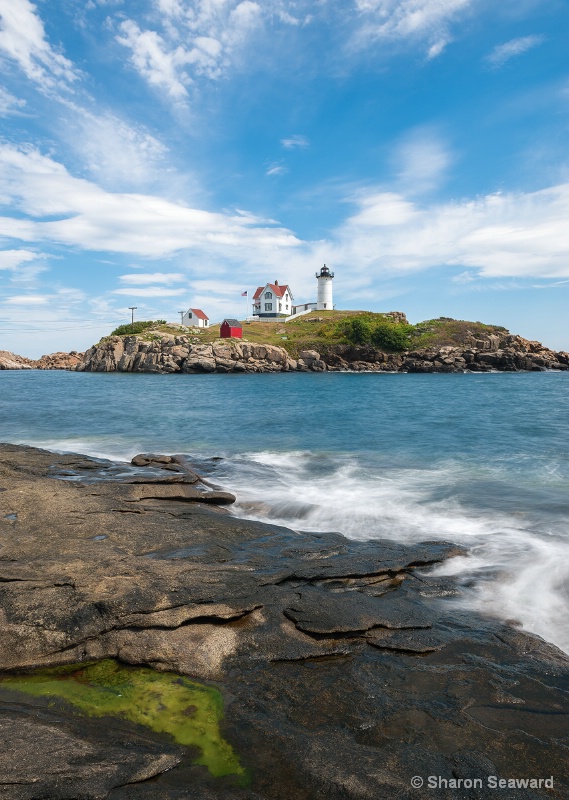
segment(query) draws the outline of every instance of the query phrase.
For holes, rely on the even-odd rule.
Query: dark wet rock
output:
[[[0,687],[0,796],[5,800],[96,800],[108,797],[110,791],[118,787],[144,782],[176,766],[183,759],[184,749],[144,733],[132,726],[108,725],[108,720],[89,720],[47,707],[45,701],[30,703],[28,697],[9,692]]]
[[[407,546],[389,541],[356,542],[335,534],[299,533],[222,514],[201,502],[187,502],[186,492],[206,493],[183,483],[120,483],[121,465],[2,444],[0,448],[0,644],[0,669],[6,671],[108,658],[182,674],[218,685],[226,699],[223,734],[252,773],[251,786],[242,788],[212,777],[171,741],[118,719],[87,720],[43,698],[9,696],[0,688],[0,730],[4,730],[5,754],[0,763],[0,795],[11,800],[102,798],[112,800],[212,798],[277,800],[423,798],[409,785],[413,775],[555,777],[555,790],[516,790],[516,800],[567,797],[569,660],[563,653],[515,627],[456,608],[451,601],[458,590],[450,578],[431,577],[428,567],[463,550],[443,541]],[[67,482],[47,477],[91,460],[101,483]],[[446,800],[470,796],[442,788],[435,793]],[[484,788],[471,798],[494,800],[497,792]],[[152,461],[134,469],[142,478]]]

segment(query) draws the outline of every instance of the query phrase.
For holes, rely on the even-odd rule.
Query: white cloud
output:
[[[118,276],[120,281],[134,285],[142,285],[152,283],[162,283],[169,284],[179,282],[186,279],[186,275],[182,273],[165,273],[158,272],[154,273],[136,273]]]
[[[194,250],[212,256],[244,260],[253,256],[264,259],[275,249],[296,247],[301,243],[290,231],[277,227],[268,227],[265,221],[249,215],[210,212],[174,203],[153,195],[106,192],[94,183],[73,177],[61,164],[31,148],[20,149],[4,144],[0,149],[0,202],[24,213],[27,217],[5,216],[0,218],[0,235],[23,241],[52,241],[89,250],[134,254],[149,258],[168,256],[182,250]],[[207,269],[207,261],[202,261],[199,268]],[[60,219],[45,219],[55,215]]]
[[[399,185],[404,195],[423,193],[439,186],[451,162],[451,156],[449,148],[435,130],[428,127],[421,127],[412,131],[404,137],[396,147],[393,158],[398,176]]]
[[[569,184],[563,184],[529,193],[493,194],[472,200],[419,207],[401,196],[378,193],[359,199],[357,212],[340,227],[333,238],[335,264],[358,265],[361,275],[366,274],[370,280],[389,273],[395,274],[447,265],[478,270],[478,276],[489,278],[502,277],[529,277],[556,278],[569,276],[569,244],[566,234],[566,221],[569,215]]]
[[[268,166],[265,172],[265,176],[276,176],[288,173],[288,168],[282,164],[274,163]]]
[[[204,296],[208,294],[221,295],[225,295],[231,297],[241,297],[241,292],[248,288],[240,283],[222,280],[211,280],[195,280],[190,283],[192,291],[200,293]]]
[[[450,42],[450,39],[444,37],[432,44],[429,48],[427,52],[427,59],[431,60],[439,56]]]
[[[164,89],[173,100],[184,103],[188,95],[188,88],[197,78],[204,77],[211,80],[219,79],[229,67],[234,57],[247,43],[250,33],[262,25],[263,13],[260,5],[252,0],[198,0],[190,3],[179,0],[158,0],[158,8],[162,15],[162,30],[142,30],[134,20],[126,19],[120,25],[120,34],[116,40],[131,51],[131,62],[140,75],[152,86]]]
[[[131,50],[131,62],[138,71],[153,87],[166,89],[167,93],[174,99],[185,98],[187,93],[184,83],[189,82],[190,78],[183,70],[185,50],[180,47],[168,51],[168,46],[163,38],[155,31],[142,31],[134,20],[126,20],[120,25],[121,35],[117,37],[117,41]]]
[[[23,114],[22,110],[26,105],[25,101],[16,97],[3,87],[0,86],[0,117],[15,116],[19,116]]]
[[[295,134],[288,138],[281,139],[281,145],[286,149],[292,149],[299,148],[303,149],[310,146],[310,141],[305,135]]]
[[[158,176],[167,177],[164,161],[167,151],[166,147],[141,125],[130,124],[115,114],[99,109],[96,113],[73,103],[65,103],[68,113],[58,128],[58,134],[65,145],[80,157],[83,168],[98,181],[110,186],[135,187],[156,183]]]
[[[32,251],[20,249],[22,250],[6,250],[0,251],[0,270],[15,270],[23,264],[33,261],[39,258],[45,257]]]
[[[5,299],[4,302],[9,305],[26,306],[44,305],[48,303],[50,299],[50,296],[38,295],[15,295]]]
[[[29,79],[45,90],[53,89],[56,85],[70,82],[78,78],[78,73],[71,62],[51,46],[47,39],[43,25],[36,8],[29,0],[0,0],[0,53],[18,65]]]
[[[510,59],[526,52],[543,43],[545,37],[541,35],[532,35],[524,37],[516,38],[495,47],[485,58],[486,62],[495,68],[500,68]]]
[[[421,39],[427,38],[432,41],[430,57],[434,57],[441,52],[448,39],[448,26],[460,13],[468,10],[478,0],[355,0],[355,8],[360,16],[360,25],[354,42],[360,46],[365,46],[375,41],[384,40]]]
[[[139,297],[149,297],[151,298],[177,296],[184,294],[187,294],[187,289],[183,288],[175,289],[170,289],[159,287],[145,287],[133,286],[133,287],[117,289],[112,292],[112,294]]]

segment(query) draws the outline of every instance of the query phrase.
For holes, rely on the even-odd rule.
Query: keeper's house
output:
[[[277,319],[281,317],[286,317],[291,315],[292,311],[293,298],[292,293],[288,285],[280,285],[276,279],[274,283],[268,283],[263,287],[258,287],[253,297],[252,308],[252,312],[254,316],[258,316],[260,320],[267,319]]]
[[[182,324],[189,327],[205,328],[209,326],[209,319],[205,313],[200,309],[195,309],[189,308],[182,317]]]
[[[242,338],[242,327],[239,321],[235,319],[225,319],[222,323],[220,327],[220,338]]]

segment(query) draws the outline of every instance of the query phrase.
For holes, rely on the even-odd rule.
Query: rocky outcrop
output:
[[[0,350],[0,370],[12,370],[33,369],[35,365],[33,361],[24,357],[17,355],[8,351]]]
[[[325,345],[318,350],[309,348],[298,352],[298,358],[292,358],[283,347],[235,340],[223,340],[202,344],[185,335],[164,334],[148,342],[136,336],[116,336],[107,338],[85,352],[55,353],[35,361],[0,350],[0,369],[61,369],[100,372],[187,373],[225,373],[357,371],[426,373],[464,372],[569,370],[569,353],[552,351],[538,342],[528,340],[505,331],[501,333],[467,334],[464,344],[410,350],[398,353],[387,353],[368,345]],[[391,312],[390,316],[399,321],[403,314]]]
[[[329,370],[383,371],[425,373],[458,372],[469,371],[476,372],[501,371],[505,372],[556,370],[565,371],[569,369],[569,353],[552,351],[538,342],[526,340],[519,336],[505,332],[504,335],[490,334],[478,337],[472,336],[464,346],[448,346],[425,348],[397,353],[385,353],[366,345],[338,345],[321,355]]]
[[[188,465],[156,454],[139,456],[126,485],[129,465],[0,444],[0,731],[0,795],[8,800],[192,800],[320,800],[377,800],[380,796],[412,800],[428,796],[411,783],[412,776],[482,781],[473,794],[439,787],[436,797],[494,799],[496,792],[487,786],[487,776],[554,779],[553,788],[516,789],[516,800],[540,800],[567,797],[568,716],[566,694],[569,661],[563,653],[515,627],[449,606],[444,599],[460,593],[452,579],[429,575],[429,566],[462,551],[450,544],[432,541],[409,547],[390,541],[350,542],[338,534],[310,534],[238,519],[201,503],[155,493],[156,486],[177,486],[161,480],[193,478]],[[25,669],[110,659],[216,683],[225,698],[223,732],[251,777],[248,788],[210,775],[192,750],[119,717],[88,718],[55,697],[18,693],[2,683],[2,676]]]
[[[45,370],[75,370],[79,365],[83,363],[83,354],[76,351],[67,352],[59,352],[43,356],[37,360],[30,359],[5,351],[0,351],[0,370],[38,369]]]
[[[154,341],[143,341],[135,336],[111,337],[86,352],[82,363],[76,368],[80,371],[108,372],[113,371],[158,373],[265,372],[280,372],[296,369],[297,364],[283,348],[269,345],[223,340],[207,344],[192,344],[187,336],[166,335]]]
[[[502,335],[492,334],[470,338],[464,346],[447,346],[406,351],[399,353],[386,353],[369,345],[334,345],[323,348],[321,353],[312,348],[300,351],[297,359],[291,358],[285,349],[276,346],[226,340],[207,344],[193,344],[186,336],[166,335],[155,341],[145,342],[135,336],[112,337],[87,350],[83,361],[76,366],[78,370],[107,372],[114,371],[161,373],[176,372],[189,373],[313,371],[382,371],[405,372],[520,371],[569,370],[569,353],[551,351],[538,342],[529,341],[506,332]]]
[[[43,355],[40,359],[34,362],[34,368],[42,370],[75,370],[83,361],[84,353],[73,351],[68,352],[58,352],[47,355]]]

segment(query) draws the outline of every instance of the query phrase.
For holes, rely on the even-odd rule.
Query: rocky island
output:
[[[302,318],[279,328],[279,324],[254,322],[246,325],[245,339],[219,339],[219,325],[206,330],[190,329],[174,324],[136,323],[144,327],[132,333],[110,334],[85,352],[55,353],[35,361],[0,350],[0,369],[62,369],[93,372],[196,373],[307,372],[345,371],[430,373],[543,371],[548,370],[565,371],[569,369],[569,352],[553,351],[542,344],[511,333],[502,327],[442,318],[410,326],[403,312],[373,314],[366,312],[320,312],[322,316]]]
[[[567,777],[569,658],[561,651],[509,624],[448,606],[459,590],[451,578],[434,578],[429,567],[463,551],[441,540],[408,547],[391,541],[352,542],[337,534],[300,534],[284,528],[236,518],[228,512],[235,497],[204,478],[181,455],[141,454],[129,464],[0,444],[0,645],[0,796],[8,800],[216,800],[421,799],[432,794],[444,799],[505,797],[526,800],[568,797]],[[490,780],[522,781],[498,793]],[[426,787],[431,775],[438,779],[436,793]]]

